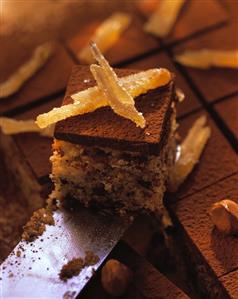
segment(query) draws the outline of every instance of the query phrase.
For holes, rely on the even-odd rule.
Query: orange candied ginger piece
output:
[[[97,44],[101,52],[104,53],[116,43],[123,31],[125,31],[129,25],[131,21],[131,18],[129,14],[123,13],[117,12],[119,13],[114,13],[112,16],[107,19],[99,26],[94,34],[91,38],[91,40]],[[78,58],[88,63],[92,63],[94,61],[93,58],[89,45],[86,45],[81,51],[78,55]]]
[[[133,98],[123,86],[119,82],[116,74],[105,59],[97,47],[95,43],[91,44],[93,54],[95,58],[98,62],[100,66],[96,65],[91,65],[90,69],[97,83],[100,90],[102,91],[106,98],[108,103],[116,114],[131,120],[136,123],[136,125],[142,128],[146,127],[145,126],[145,120],[142,114],[137,111],[135,107],[135,103]]]
[[[57,122],[73,116],[81,115],[87,113],[92,112],[101,107],[107,106],[107,99],[97,86],[95,86],[79,92],[71,96],[74,101],[74,103],[62,106],[58,108],[54,108],[50,111],[42,114],[37,117],[36,123],[40,128],[44,128],[48,126]],[[163,86],[167,85],[171,80],[171,73],[166,69],[160,68],[162,69],[151,69],[127,76],[119,79],[120,84],[124,87],[133,98],[145,93],[150,90]]]
[[[6,117],[0,117],[0,127],[3,134],[8,135],[12,135],[22,133],[31,132],[35,132],[39,133],[43,136],[52,137],[53,135],[53,128],[54,127],[50,126],[44,129],[40,129],[38,125],[36,124],[34,120],[30,119],[26,120],[18,120]]]
[[[141,115],[132,107],[134,104],[134,98],[151,90],[168,84],[171,80],[171,73],[166,69],[152,69],[127,76],[122,78],[118,78],[102,55],[103,54],[98,58],[98,52],[96,53],[97,57],[101,63],[100,71],[98,71],[99,66],[95,65],[91,67],[92,71],[97,78],[99,86],[92,87],[74,94],[70,96],[74,101],[72,104],[64,105],[58,108],[54,108],[50,111],[42,114],[37,117],[36,122],[40,128],[44,128],[52,124],[70,117],[92,112],[101,107],[107,106],[109,105],[122,116],[126,116],[126,115],[142,127],[144,126],[142,115]],[[121,99],[117,98],[119,93]],[[130,110],[131,115],[127,115]],[[120,99],[124,100],[120,103]],[[101,78],[102,76],[108,79]]]
[[[197,50],[191,51],[193,50],[186,51],[181,54],[175,56],[176,61],[183,65],[197,68],[206,69],[212,67],[221,67],[234,68],[238,68],[238,50],[226,50],[228,51],[223,50],[201,49],[202,50]]]
[[[144,30],[159,37],[164,37],[168,35],[172,29],[175,23],[179,13],[181,9],[185,2],[185,0],[160,0],[156,9],[144,27]]]
[[[173,168],[171,169],[169,177],[169,191],[175,192],[181,184],[182,184],[198,162],[204,148],[210,136],[211,132],[210,127],[206,126],[205,127],[206,119],[205,115],[200,117],[194,123],[192,127],[189,131],[186,137],[182,143],[180,147],[180,154]]]
[[[20,66],[18,70],[13,74],[4,82],[0,83],[0,98],[4,98],[10,96],[18,91],[26,81],[30,79],[40,68],[42,68],[52,54],[53,50],[52,44],[48,42],[39,46],[34,50],[31,58],[21,66]]]

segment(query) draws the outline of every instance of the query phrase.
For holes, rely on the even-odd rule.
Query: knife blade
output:
[[[25,298],[50,299],[63,298],[72,299],[77,297],[77,296],[119,240],[131,222],[114,215],[103,215],[97,214],[86,208],[81,208],[75,212],[64,210],[56,210],[53,215],[55,222],[54,226],[46,226],[46,231],[37,239],[33,242],[29,243],[22,241],[18,244],[1,266],[1,275],[0,286],[2,298],[7,299]],[[91,251],[100,258],[98,263],[92,266],[87,266],[80,272],[78,276],[73,277],[65,282],[59,279],[59,274],[62,266],[72,259],[85,256],[85,251]]]

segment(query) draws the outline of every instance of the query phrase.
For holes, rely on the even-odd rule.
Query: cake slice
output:
[[[141,210],[158,211],[161,207],[163,196],[166,189],[169,168],[173,165],[176,149],[174,132],[176,128],[174,104],[175,99],[173,79],[167,85],[151,90],[135,98],[136,107],[143,115],[146,121],[146,127],[142,129],[138,127],[131,121],[118,115],[109,107],[100,108],[93,112],[68,118],[56,124],[54,136],[51,177],[55,186],[52,196],[61,200],[74,199],[87,207],[89,206],[112,210],[117,213],[133,212]],[[89,67],[75,66],[72,71],[63,105],[69,104],[73,102],[71,95],[75,93],[97,85],[90,71]],[[118,77],[122,77],[138,73],[138,70],[115,70]]]

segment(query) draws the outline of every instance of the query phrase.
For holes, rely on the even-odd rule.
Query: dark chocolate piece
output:
[[[150,35],[146,34],[143,30],[143,23],[138,17],[132,16],[133,20],[129,26],[120,36],[117,42],[109,49],[105,52],[105,56],[111,65],[115,65],[123,62],[135,57],[156,49],[160,47],[159,43],[155,38]],[[75,56],[79,53],[82,48],[89,43],[90,39],[98,26],[103,22],[102,20],[98,21],[92,22],[86,26],[72,39],[68,43],[69,48],[72,50]],[[87,64],[83,61],[80,61],[80,64]]]
[[[238,96],[236,96],[226,100],[215,105],[215,108],[222,118],[225,123],[232,132],[238,141]]]
[[[174,64],[169,57],[165,52],[161,52],[158,54],[156,54],[129,64],[127,68],[137,69],[141,69],[145,70],[150,68],[154,68],[161,67],[166,68],[174,73],[176,77],[176,87],[181,88],[185,95],[185,99],[182,103],[178,103],[176,106],[177,114],[178,117],[182,116],[200,107],[200,104],[195,94],[189,86],[184,78],[177,70],[174,65]]]
[[[52,142],[52,138],[41,136],[36,133],[24,133],[20,134],[12,136],[22,155],[22,158],[26,160],[31,169],[38,180],[44,177],[48,176],[51,171],[51,165],[49,159],[52,153],[52,147],[51,149]],[[55,107],[60,106],[62,99],[59,97],[42,105],[35,107],[31,109],[26,112],[22,113],[17,116],[18,119],[35,119],[39,114],[44,113],[49,111]]]
[[[208,117],[208,124],[211,128],[211,135],[199,161],[192,172],[184,183],[179,190],[178,197],[181,198],[192,194],[199,190],[216,182],[225,177],[234,173],[238,170],[238,161],[237,156],[228,142],[220,131],[215,125],[213,121]],[[200,115],[206,114],[204,110],[202,112],[194,114],[188,117],[181,121],[180,126],[178,131],[182,138],[185,136],[193,123]]]
[[[220,68],[200,69],[189,67],[185,67],[188,74],[204,97],[209,103],[217,99],[234,93],[238,91],[237,78],[237,69],[225,68]],[[175,53],[178,54],[188,50],[196,50],[206,48],[210,49],[225,50],[233,50],[238,48],[237,27],[238,23],[233,21],[227,25],[215,30],[209,32],[187,42],[175,48]]]
[[[72,117],[57,123],[55,130],[55,135],[56,139],[64,140],[73,143],[100,146],[123,150],[152,153],[157,155],[161,147],[166,142],[166,138],[170,128],[169,125],[171,113],[172,113],[171,104],[174,98],[173,91],[173,81],[168,86],[149,91],[146,95],[142,95],[135,99],[138,111],[142,112],[146,120],[146,129],[139,128],[131,121],[121,117],[114,113],[110,107],[101,108],[93,112],[78,116]],[[72,102],[70,95],[76,92],[95,85],[95,82],[90,72],[88,67],[74,66],[63,104],[67,104]],[[116,70],[119,77],[139,72],[134,70]]]
[[[220,2],[216,0],[212,0],[210,1],[187,1],[182,9],[180,14],[179,14],[174,27],[172,31],[164,40],[165,44],[169,44],[188,37],[205,30],[211,27],[216,26],[223,23],[228,20],[228,14]]]
[[[236,271],[231,272],[228,274],[221,277],[220,279],[222,283],[226,289],[227,292],[231,298],[237,298],[237,290],[238,274],[238,270],[234,270]]]
[[[51,95],[64,90],[67,84],[67,81],[73,64],[72,60],[61,44],[57,42],[55,45],[54,51],[52,55],[41,69],[34,74],[21,88],[17,93],[5,99],[1,99],[0,104],[0,114],[4,114],[8,112],[29,104],[44,97]],[[3,82],[19,68],[23,64],[30,59],[34,47],[30,50],[28,49],[24,51],[21,47],[15,47],[14,40],[5,44],[1,45],[3,55],[0,58],[0,66],[1,72],[0,81]]]
[[[119,242],[110,255],[107,259],[115,259],[122,263],[126,265],[132,270],[133,274],[133,279],[127,291],[123,296],[123,298],[128,299],[133,299],[166,298],[177,298],[181,299],[189,298],[188,296],[171,281],[170,281],[161,273],[156,269],[144,258],[140,256],[137,252],[130,248],[127,244],[123,242]],[[97,297],[102,298],[107,298],[108,296],[102,287],[101,283],[100,278],[101,273],[97,272],[95,276],[89,283],[84,290],[80,295],[80,298],[84,299]]]
[[[234,187],[238,186],[238,175],[236,174],[225,179],[193,195],[178,201],[177,205],[172,208],[173,212],[180,224],[183,233],[184,241],[188,245],[191,262],[189,266],[191,271],[193,268],[193,270],[199,278],[200,283],[204,285],[213,296],[218,289],[220,294],[224,291],[224,287],[222,279],[223,276],[232,271],[238,267],[238,241],[237,236],[227,236],[217,230],[214,226],[209,216],[208,212],[212,204],[223,199],[231,199],[238,203],[238,189]],[[220,298],[218,295],[213,298]],[[224,166],[224,163],[220,164]]]

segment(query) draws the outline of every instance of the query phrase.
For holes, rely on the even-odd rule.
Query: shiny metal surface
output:
[[[24,298],[42,298],[46,299],[63,298],[76,298],[79,293],[96,270],[113,248],[129,225],[129,221],[124,221],[114,216],[105,216],[96,214],[86,209],[81,208],[78,212],[58,211],[54,212],[55,226],[47,226],[46,230],[43,235],[33,242],[29,244],[22,240],[1,266],[0,294],[1,298],[7,299]],[[87,250],[90,250],[100,258],[99,262],[95,265],[86,267],[81,271],[79,275],[64,282],[59,279],[59,273],[63,265],[73,258],[78,257],[84,257]],[[21,256],[17,256],[17,251],[21,251]]]

